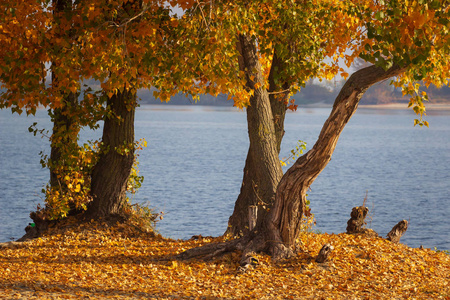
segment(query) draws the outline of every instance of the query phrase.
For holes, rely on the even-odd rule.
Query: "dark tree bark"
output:
[[[107,105],[111,112],[105,117],[100,155],[99,159],[92,172],[91,183],[91,193],[93,200],[88,207],[87,214],[88,218],[100,218],[120,214],[122,208],[126,202],[126,187],[134,159],[134,121],[136,101],[136,96],[135,92],[125,90],[122,92],[118,92],[107,100]]]
[[[271,171],[267,172],[260,168],[261,161],[264,160],[257,152],[258,144],[265,143],[274,143],[271,148],[275,147],[277,158],[279,157],[281,143],[284,132],[284,122],[289,94],[288,92],[277,92],[286,90],[290,87],[285,83],[281,86],[275,83],[275,78],[284,67],[284,63],[275,53],[273,59],[269,76],[269,91],[261,87],[258,92],[253,96],[247,110],[247,114],[250,145],[245,164],[243,179],[240,192],[235,204],[233,214],[229,217],[228,226],[225,235],[239,236],[246,235],[249,231],[249,216],[248,211],[250,206],[257,206],[257,223],[263,219],[267,210],[273,203],[274,196],[277,185],[282,176],[282,171],[279,167],[280,163],[278,159],[273,165],[266,164],[265,169]],[[240,64],[242,71],[246,68],[251,71],[250,64],[259,66],[254,70],[259,74],[255,81],[262,80],[262,72],[256,57],[251,57],[243,55]],[[273,136],[266,140],[266,136],[271,134],[261,135],[254,131],[258,128],[268,127],[271,122],[270,129],[273,125]],[[266,112],[263,118],[257,116],[262,109],[254,109],[252,109],[258,106],[263,106]],[[251,41],[247,42],[247,48],[242,48],[246,45],[241,41],[241,52],[251,46]],[[252,84],[250,81],[247,86],[251,88]]]
[[[366,90],[373,84],[402,73],[405,69],[395,65],[387,70],[374,66],[367,67],[354,73],[344,85],[336,99],[331,112],[322,129],[317,141],[311,150],[299,158],[283,176],[278,186],[274,204],[270,211],[258,225],[255,230],[241,238],[227,243],[208,245],[202,248],[192,249],[181,254],[180,258],[198,257],[216,255],[235,249],[243,251],[244,258],[250,253],[264,251],[270,254],[275,259],[289,258],[296,250],[296,241],[300,232],[301,219],[304,212],[306,200],[306,193],[309,187],[330,161],[340,135],[345,126],[357,109],[359,101]],[[243,47],[243,53],[249,50]],[[277,152],[273,149],[272,155]]]
[[[61,106],[48,111],[53,123],[52,134],[50,141],[51,150],[48,165],[50,173],[50,189],[62,192],[67,191],[67,187],[61,179],[64,175],[64,171],[71,166],[73,158],[78,150],[78,136],[80,129],[80,125],[75,115],[78,108],[77,94],[70,92],[63,93],[58,73],[58,61],[52,61],[51,72],[52,70],[52,86],[62,94]],[[53,15],[56,30],[57,34],[62,38],[66,38],[71,39],[71,31],[65,31],[58,27],[63,18],[70,18],[72,9],[72,0],[53,0],[52,4],[54,8]],[[41,211],[30,212],[30,218],[34,221],[35,227],[27,226],[26,230],[26,234],[21,240],[36,237],[46,230],[49,222],[47,214]]]
[[[106,100],[110,113],[105,116],[100,156],[98,161],[92,170],[91,181],[91,193],[93,200],[89,205],[86,214],[87,218],[107,218],[122,215],[122,209],[126,203],[126,194],[127,184],[134,161],[134,128],[135,108],[137,104],[137,98],[135,89],[133,87],[128,90],[124,88],[122,92],[118,90],[116,94]],[[132,0],[122,4],[122,8],[117,17],[116,22],[120,23],[126,21],[142,9],[143,0]],[[140,18],[135,18],[133,22],[139,22]],[[134,56],[133,52],[126,55]],[[132,86],[134,82],[130,82]]]

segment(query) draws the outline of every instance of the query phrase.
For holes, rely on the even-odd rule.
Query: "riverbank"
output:
[[[209,238],[185,241],[165,239],[158,235],[138,232],[132,227],[123,224],[112,226],[94,223],[81,225],[69,222],[66,229],[53,229],[42,238],[18,244],[10,243],[0,249],[0,299],[110,299],[114,298],[127,299],[308,299],[450,299],[450,255],[432,250],[410,248],[402,244],[395,244],[380,238],[341,234],[337,235],[306,233],[301,236],[302,252],[292,259],[284,262],[274,262],[266,255],[257,255],[260,264],[244,273],[238,271],[239,253],[230,254],[214,261],[176,261],[173,256],[189,248],[220,240]],[[324,243],[331,243],[335,248],[328,263],[318,264],[313,260]]]
[[[367,105],[361,105],[357,106],[360,108],[381,109],[408,109],[412,110],[412,108],[408,108],[407,104],[405,103],[390,103],[392,104],[387,104]],[[430,103],[425,103],[426,110],[428,111],[432,110],[434,111],[439,110],[446,111],[450,110],[450,104]]]

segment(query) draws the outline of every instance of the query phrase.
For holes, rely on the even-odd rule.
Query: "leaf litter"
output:
[[[402,244],[396,244],[375,236],[305,233],[300,237],[301,251],[290,260],[274,262],[268,255],[257,254],[258,265],[243,272],[239,271],[240,252],[230,253],[211,261],[196,260],[180,261],[173,257],[187,249],[209,243],[223,241],[224,238],[202,238],[187,240],[172,240],[153,233],[144,233],[125,223],[110,225],[100,222],[79,224],[68,221],[66,226],[52,228],[41,238],[21,243],[3,243],[0,249],[0,298],[11,299],[256,299],[450,299],[450,258],[448,254],[427,249],[411,248]],[[330,256],[329,261],[321,264],[315,262],[314,258],[324,243],[330,243],[335,249]]]

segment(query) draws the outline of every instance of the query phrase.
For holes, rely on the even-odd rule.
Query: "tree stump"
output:
[[[347,227],[346,230],[348,234],[365,232],[362,228],[362,226],[366,224],[365,219],[369,211],[367,207],[363,206],[358,206],[360,207],[356,207],[352,208],[351,217],[347,223]]]
[[[317,256],[315,261],[319,263],[322,263],[326,261],[331,253],[334,249],[334,248],[330,243],[329,245],[328,243],[324,245],[319,252],[318,256]]]
[[[402,220],[392,228],[392,229],[387,235],[387,240],[392,241],[390,242],[398,243],[403,234],[405,233],[408,227],[408,221],[404,220]]]

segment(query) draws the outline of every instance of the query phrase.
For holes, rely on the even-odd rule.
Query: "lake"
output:
[[[369,210],[368,226],[384,237],[396,223],[403,219],[410,221],[408,230],[400,241],[412,247],[450,249],[450,131],[450,111],[429,111],[427,118],[431,128],[413,127],[414,112],[407,110],[360,108],[344,130],[331,161],[311,187],[308,198],[317,221],[316,230],[331,233],[345,232],[352,207],[362,205],[367,190],[368,195],[367,204]],[[164,219],[157,224],[158,232],[167,237],[185,239],[197,234],[217,236],[224,232],[239,192],[248,144],[245,112],[236,109],[198,106],[176,106],[146,105],[139,108],[136,114],[136,139],[145,138],[149,146],[139,153],[140,172],[145,178],[142,187],[131,201],[145,204],[164,213]],[[28,132],[28,128],[34,121],[42,128],[52,128],[45,110],[40,110],[32,117],[13,115],[6,109],[0,113],[0,188],[0,242],[20,238],[24,233],[24,228],[30,221],[29,214],[44,199],[41,190],[48,180],[48,170],[41,169],[39,151],[49,152],[49,142]],[[297,112],[287,114],[281,157],[288,156],[299,140],[306,141],[308,150],[312,147],[331,108],[300,108]],[[102,133],[85,131],[83,138],[99,137]]]

